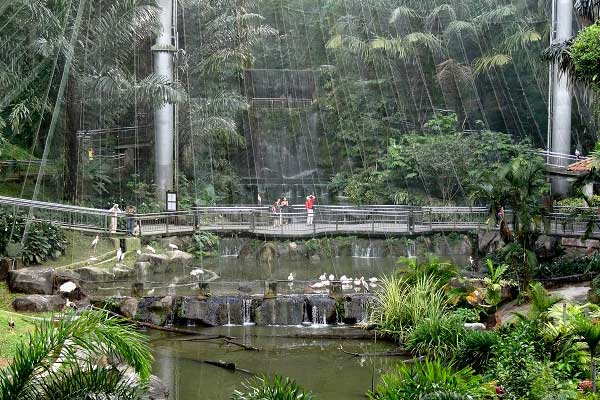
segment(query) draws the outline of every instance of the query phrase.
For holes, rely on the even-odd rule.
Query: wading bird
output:
[[[170,251],[174,252],[174,250],[178,249],[178,246],[174,244],[170,243],[169,242],[168,247],[172,250]]]
[[[116,254],[116,258],[118,262],[122,262],[124,259],[125,255],[121,248],[119,247]]]
[[[15,326],[15,322],[12,317],[11,315],[10,318],[8,322],[9,327],[9,331],[12,332],[14,331]]]
[[[94,254],[96,253],[96,249],[99,241],[99,235],[96,235],[92,242],[91,243],[91,247],[94,252]]]
[[[149,245],[147,245],[146,248],[146,250],[153,254],[157,253],[156,252],[156,250],[152,247]]]

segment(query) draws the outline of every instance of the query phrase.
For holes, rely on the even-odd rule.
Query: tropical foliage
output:
[[[27,341],[21,343],[10,366],[0,370],[0,397],[4,399],[53,399],[57,400],[103,398],[138,399],[150,376],[152,356],[145,337],[118,319],[109,316],[103,311],[87,311],[79,315],[67,315],[56,324],[50,320],[40,322]],[[131,367],[136,373],[128,375],[124,366]],[[108,359],[114,360],[115,364],[107,364]]]
[[[283,377],[276,375],[271,379],[264,377],[260,377],[243,384],[243,391],[236,390],[231,397],[232,400],[310,400],[314,398],[311,393],[307,392],[293,381],[287,377]]]

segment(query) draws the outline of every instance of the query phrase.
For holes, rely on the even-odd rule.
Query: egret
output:
[[[172,250],[170,251],[174,252],[174,250],[178,249],[178,246],[169,242],[168,247]]]
[[[326,275],[324,272],[320,277],[319,275],[319,280],[321,281],[325,281],[326,279]]]
[[[190,275],[195,277],[196,276],[204,274],[204,271],[200,268],[196,268],[198,269],[193,269],[190,273]]]
[[[330,282],[329,280],[325,280],[324,282],[323,280],[323,285],[327,287],[328,286],[330,286]]]
[[[474,260],[471,255],[470,257],[469,255],[469,261],[472,269],[474,266]]]
[[[116,256],[117,262],[119,262],[123,261],[124,257],[124,254],[121,248],[119,247],[117,251]]]
[[[156,250],[152,247],[149,245],[147,245],[146,247],[146,251],[147,249],[150,253],[155,254],[156,252]]]
[[[149,295],[153,295],[155,291],[155,288],[151,288],[153,289],[149,290],[147,294]]]
[[[331,281],[335,280],[335,276],[333,274],[329,274],[328,278],[330,282]]]
[[[139,256],[142,254],[141,250],[139,249],[136,250],[136,255]]]
[[[371,277],[370,279],[369,277],[369,282],[372,283],[376,283],[380,280],[379,279],[375,277]]]
[[[96,251],[96,248],[99,241],[99,235],[96,235],[92,242],[91,243],[91,247],[95,254]]]
[[[340,277],[340,281],[344,282],[345,281],[349,280],[348,276],[347,278],[346,275],[343,275]]]
[[[355,286],[360,286],[361,284],[361,280],[357,278],[355,278],[353,282]]]
[[[9,328],[10,331],[13,332],[15,327],[15,322],[12,317],[11,315],[10,318],[8,322]]]
[[[324,283],[322,282],[318,282],[311,285],[311,288],[319,289],[324,287]]]
[[[292,281],[294,280],[294,276],[293,273],[290,273],[288,277],[287,278],[288,281]]]

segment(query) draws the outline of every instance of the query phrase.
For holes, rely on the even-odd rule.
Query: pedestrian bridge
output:
[[[139,214],[127,217],[123,212],[117,215],[118,227],[115,233],[110,230],[112,214],[106,210],[0,196],[0,209],[7,212],[28,215],[32,221],[46,221],[67,229],[106,235],[126,235],[127,218],[133,218],[140,227],[140,236],[188,235],[196,231],[204,231],[226,234],[236,234],[275,238],[298,238],[331,235],[381,236],[385,237],[424,234],[439,232],[470,232],[489,228],[487,207],[422,207],[377,205],[365,206],[315,206],[314,224],[306,225],[306,213],[301,205],[291,206],[289,213],[272,214],[266,206],[243,206],[199,207],[185,211]],[[563,209],[557,209],[554,213],[547,214],[537,228],[545,233],[567,237],[581,237],[591,225],[590,237],[600,238],[600,222],[596,213],[588,209],[580,209],[576,215]],[[510,209],[507,213],[507,220],[511,221]]]

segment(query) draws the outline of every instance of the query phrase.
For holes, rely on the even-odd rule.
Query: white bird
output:
[[[92,242],[91,243],[91,247],[94,251],[94,253],[95,253],[97,245],[99,241],[99,235],[96,235]]]
[[[320,277],[319,275],[319,279],[320,281],[324,281],[328,278],[326,278],[326,274],[324,272]]]
[[[138,256],[142,254],[141,250],[139,249],[136,250],[136,255]]]
[[[13,332],[15,327],[15,322],[12,317],[13,316],[8,317],[10,318],[8,322],[9,328],[10,331]]]
[[[260,206],[262,202],[262,199],[259,192],[257,195],[258,205]]]
[[[474,259],[471,257],[473,256],[469,256],[469,261],[472,268],[474,264]]]
[[[77,287],[75,283],[71,281],[67,281],[69,282],[64,283],[59,287],[59,291],[65,293],[70,293],[74,291]]]
[[[193,269],[190,273],[191,276],[197,276],[205,273],[204,272],[201,268],[196,268],[198,269]]]
[[[372,283],[376,283],[380,280],[379,279],[375,277],[371,277],[370,279],[369,277],[369,282]]]
[[[147,249],[150,253],[155,254],[156,252],[156,250],[152,247],[149,245],[147,245],[146,247],[146,251]]]
[[[343,281],[348,281],[349,279],[349,278],[345,276],[347,275],[342,275],[340,278],[340,281],[345,282]]]
[[[290,273],[288,277],[287,278],[288,281],[292,281],[294,280],[294,276],[293,273]]]
[[[329,280],[325,280],[324,282],[323,280],[323,285],[326,286],[330,286],[330,282]]]
[[[153,288],[146,293],[149,295],[153,295],[155,291],[155,288]]]
[[[173,251],[175,250],[178,249],[178,246],[174,244],[170,243],[169,242],[168,247]]]
[[[361,284],[361,280],[357,278],[355,278],[353,282],[355,286],[360,286]]]
[[[323,282],[318,282],[311,285],[311,288],[316,288],[316,289],[325,287]]]
[[[119,247],[116,254],[116,258],[118,262],[119,262],[123,261],[124,257],[124,254],[121,248]]]
[[[333,274],[329,274],[328,278],[330,282],[331,281],[335,280],[335,276]]]

